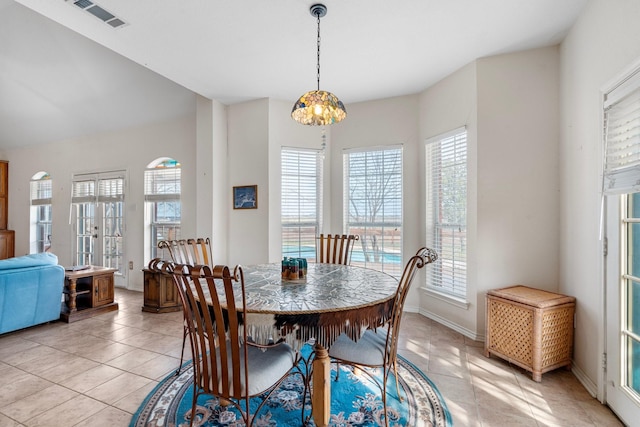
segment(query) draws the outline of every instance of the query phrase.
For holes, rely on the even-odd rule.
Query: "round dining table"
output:
[[[245,285],[246,304],[244,320],[248,335],[257,343],[284,340],[298,350],[310,340],[314,343],[312,413],[316,425],[325,426],[329,424],[331,395],[330,362],[327,350],[340,334],[346,334],[356,342],[366,330],[384,325],[390,317],[398,282],[396,278],[386,273],[366,268],[336,264],[309,263],[305,279],[293,281],[283,280],[281,263],[242,266]]]

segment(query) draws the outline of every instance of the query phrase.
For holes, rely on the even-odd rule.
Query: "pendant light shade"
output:
[[[334,94],[330,92],[320,90],[320,18],[326,15],[327,10],[326,6],[320,4],[316,4],[310,7],[310,13],[317,18],[317,86],[317,90],[308,91],[299,98],[294,105],[290,116],[296,121],[304,125],[318,125],[322,126],[337,123],[346,118],[346,110],[343,103]]]
[[[346,117],[346,111],[343,103],[332,93],[320,90],[308,91],[300,97],[294,106],[291,115],[293,119],[302,124],[307,125],[328,125],[339,122]]]

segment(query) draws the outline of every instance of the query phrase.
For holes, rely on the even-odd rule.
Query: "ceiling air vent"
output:
[[[126,24],[123,20],[117,17],[113,14],[95,3],[89,0],[77,0],[73,1],[74,5],[98,18],[102,21],[110,25],[111,27],[116,28],[123,26]]]
[[[107,22],[107,24],[108,24],[115,28],[119,27],[126,24],[123,21],[118,18],[116,18]]]
[[[83,9],[84,9],[94,4],[91,1],[87,0],[78,0],[74,2],[75,5]]]

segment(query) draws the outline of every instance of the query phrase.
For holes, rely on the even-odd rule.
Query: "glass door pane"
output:
[[[622,352],[624,356],[622,366],[623,370],[624,385],[633,396],[640,401],[640,268],[640,193],[635,193],[628,196],[628,214],[624,224],[626,224],[626,235],[627,239],[626,246],[627,253],[626,260],[626,274],[624,274],[624,288],[622,296],[623,318],[625,319],[622,334],[626,337],[622,341]]]
[[[123,227],[123,202],[109,202],[107,203],[102,203],[103,228],[102,239],[102,265],[108,267],[117,269],[119,274],[124,274],[123,257],[123,235],[122,231]]]
[[[36,211],[36,249],[38,253],[50,251],[52,232],[51,211],[51,205],[40,205],[34,207]]]
[[[95,225],[95,203],[76,203],[76,256],[75,265],[90,265],[94,264],[94,250],[93,242],[97,232],[97,228]]]

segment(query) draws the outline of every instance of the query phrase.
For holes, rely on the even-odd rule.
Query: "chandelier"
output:
[[[322,4],[316,4],[310,7],[310,15],[317,17],[317,90],[308,91],[299,98],[294,105],[291,113],[291,117],[300,124],[309,125],[329,125],[340,122],[346,117],[346,111],[344,105],[333,93],[320,90],[320,18],[325,16],[327,12],[326,6]]]

